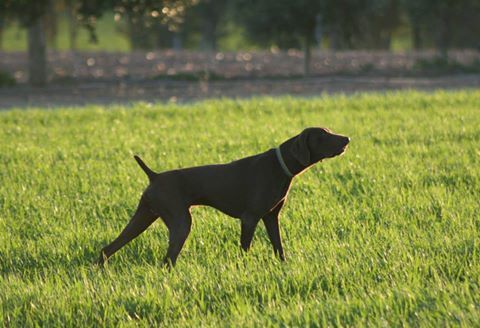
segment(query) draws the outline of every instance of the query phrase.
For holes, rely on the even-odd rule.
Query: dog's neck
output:
[[[295,138],[291,138],[280,145],[278,148],[281,154],[284,163],[286,167],[291,174],[290,178],[293,179],[294,177],[302,172],[310,166],[305,166],[300,163],[295,157],[291,155],[291,153],[288,149],[292,146],[293,140]],[[288,176],[286,172],[284,173]]]
[[[285,162],[281,153],[280,147],[278,147],[273,150],[275,150],[275,154],[279,163],[282,168],[282,169],[287,177],[292,178],[294,177],[293,173],[291,172]]]

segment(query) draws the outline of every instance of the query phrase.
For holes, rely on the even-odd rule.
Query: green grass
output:
[[[480,194],[480,91],[422,93],[412,92],[314,98],[258,98],[243,101],[215,100],[186,105],[138,103],[124,108],[120,106],[49,110],[16,110],[0,113],[0,321],[7,326],[81,326],[154,325],[195,327],[204,326],[431,326],[475,326],[480,322],[479,204]],[[275,259],[263,225],[259,225],[250,252],[245,256],[239,249],[239,222],[209,208],[193,208],[194,226],[176,267],[171,273],[160,266],[167,245],[167,231],[161,220],[114,256],[104,271],[92,266],[101,247],[116,237],[129,219],[148,180],[131,156],[139,153],[152,168],[158,170],[229,161],[267,150],[309,126],[325,126],[353,138],[345,156],[323,162],[296,179],[280,219],[287,260],[284,264]]]

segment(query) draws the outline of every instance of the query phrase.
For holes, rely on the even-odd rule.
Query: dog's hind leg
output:
[[[186,210],[180,210],[171,213],[173,214],[162,215],[162,218],[166,225],[169,231],[169,244],[168,248],[167,253],[164,259],[164,264],[171,267],[175,265],[178,256],[190,232],[191,228],[192,220],[191,215],[188,209]]]
[[[98,264],[103,265],[105,261],[126,244],[136,237],[152,224],[159,216],[151,211],[144,197],[142,197],[135,213],[132,217],[130,221],[124,229],[116,239],[111,243],[107,246],[102,249],[99,260],[98,259]]]

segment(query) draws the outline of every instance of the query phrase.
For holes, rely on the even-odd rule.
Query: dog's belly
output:
[[[237,218],[247,215],[260,218],[276,206],[287,195],[291,180],[282,176],[274,175],[269,168],[260,161],[253,161],[249,159],[222,165],[210,165],[185,169],[178,172],[182,187],[182,192],[189,201],[188,205],[205,205],[215,208],[228,215]]]
[[[204,205],[212,207],[234,218],[241,218],[244,216],[251,216],[259,219],[269,212],[279,204],[287,196],[290,183],[282,185],[257,187],[248,189],[246,192],[240,193],[241,188],[230,188],[216,191],[212,194],[210,191],[203,195],[198,197],[193,205]]]
[[[206,188],[202,188],[202,192],[192,195],[192,205],[200,205],[209,206],[214,208],[232,217],[236,218],[240,218],[241,214],[243,213],[247,203],[245,195],[238,192],[238,188],[237,190],[229,188],[229,189],[216,190],[208,187],[204,187]]]

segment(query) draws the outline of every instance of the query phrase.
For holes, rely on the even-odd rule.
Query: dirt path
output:
[[[367,91],[382,91],[408,89],[428,90],[470,88],[480,88],[480,74],[471,74],[439,77],[392,77],[352,76],[338,76],[303,79],[259,79],[207,82],[162,81],[124,82],[91,82],[72,85],[52,85],[42,88],[33,88],[26,85],[0,89],[0,109],[32,107],[44,107],[67,106],[90,104],[104,104],[127,103],[134,101],[161,102],[171,101],[184,102],[217,97],[243,98],[260,95],[289,95],[316,96],[326,93],[351,93]]]
[[[480,88],[480,74],[469,74],[441,76],[432,75],[419,69],[418,63],[430,63],[437,54],[432,51],[423,51],[403,53],[395,53],[380,51],[346,51],[340,52],[316,51],[312,53],[312,74],[315,78],[301,79],[303,54],[296,50],[280,51],[233,52],[233,53],[174,51],[119,53],[93,53],[49,52],[49,86],[42,88],[31,88],[26,83],[27,57],[25,53],[0,53],[0,69],[14,76],[19,85],[12,88],[0,88],[0,110],[15,107],[49,107],[71,105],[125,103],[142,100],[147,102],[166,101],[183,102],[216,97],[248,97],[258,95],[291,95],[314,96],[326,93],[397,90],[410,88],[424,90],[470,88]],[[458,65],[477,65],[480,61],[480,50],[449,51],[449,59]],[[207,73],[210,82],[204,82]]]
[[[301,76],[303,72],[303,52],[291,49],[287,51],[266,51],[212,52],[163,50],[159,51],[137,51],[129,53],[83,52],[67,52],[49,51],[48,56],[49,79],[53,81],[78,80],[118,80],[122,79],[145,80],[159,79],[157,77],[189,76],[207,71],[216,76],[228,79],[235,78],[284,77]],[[337,74],[379,73],[392,76],[399,72],[414,72],[418,70],[418,64],[435,62],[438,58],[438,53],[428,50],[397,53],[382,51],[336,51],[314,50],[311,59],[311,76],[331,76]],[[25,83],[27,79],[28,58],[26,53],[10,53],[0,52],[0,69],[12,75],[20,83]],[[480,51],[470,50],[451,50],[449,54],[449,60],[460,65],[471,65],[480,62]]]

